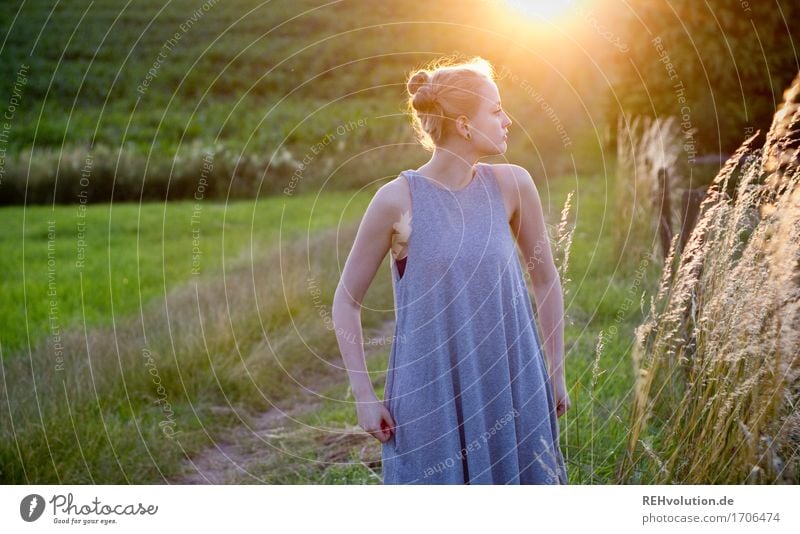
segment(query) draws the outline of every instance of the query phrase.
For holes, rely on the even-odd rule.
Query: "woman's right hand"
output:
[[[365,400],[356,402],[358,422],[362,429],[383,443],[389,440],[395,429],[395,424],[389,411],[383,403],[375,397]]]

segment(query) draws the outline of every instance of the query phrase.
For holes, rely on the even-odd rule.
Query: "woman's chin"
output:
[[[508,146],[507,141],[503,140],[497,145],[496,146],[496,155],[504,154],[507,150]]]

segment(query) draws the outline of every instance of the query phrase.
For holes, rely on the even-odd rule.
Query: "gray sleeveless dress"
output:
[[[410,187],[412,204],[411,234],[408,243],[407,264],[401,276],[392,256],[392,270],[396,312],[396,328],[387,373],[384,402],[396,423],[395,433],[382,447],[383,484],[567,484],[567,475],[559,443],[559,430],[554,400],[527,287],[495,174],[488,164],[479,163],[471,184],[454,192],[410,169],[402,172]]]

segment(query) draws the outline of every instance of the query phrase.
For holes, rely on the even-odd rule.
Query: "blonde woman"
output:
[[[562,294],[537,191],[529,173],[517,165],[480,163],[481,158],[505,153],[510,120],[503,108],[491,63],[479,57],[465,63],[441,60],[411,74],[407,81],[409,114],[422,145],[432,153],[431,159],[416,170],[407,170],[378,190],[365,213],[334,297],[333,314],[339,344],[356,401],[358,422],[363,429],[381,442],[384,484],[567,484],[567,475],[559,443],[558,418],[571,406],[565,383]],[[383,401],[378,400],[365,367],[360,319],[361,301],[387,253],[391,251],[396,323]],[[531,278],[545,344],[541,344],[521,263],[515,246],[519,245]]]

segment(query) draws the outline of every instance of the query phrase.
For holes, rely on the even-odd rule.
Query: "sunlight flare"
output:
[[[506,0],[509,7],[518,12],[536,21],[543,22],[554,22],[564,17],[569,14],[574,6],[574,0]]]

